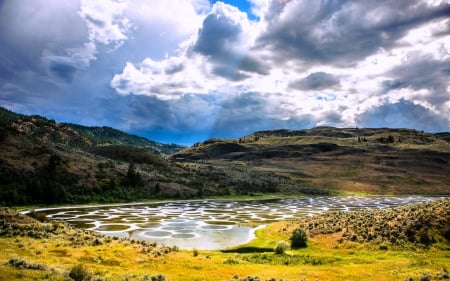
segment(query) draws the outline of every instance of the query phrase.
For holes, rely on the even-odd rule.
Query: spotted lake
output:
[[[256,201],[240,201],[236,202],[213,200],[200,200],[117,205],[44,209],[38,210],[46,213],[49,219],[66,221],[74,226],[95,231],[106,235],[136,239],[141,239],[171,246],[175,245],[183,249],[220,249],[245,243],[252,239],[255,229],[276,221],[304,216],[309,216],[327,211],[345,211],[391,207],[437,199],[439,197],[411,196],[404,197],[305,197],[293,199],[266,200]]]

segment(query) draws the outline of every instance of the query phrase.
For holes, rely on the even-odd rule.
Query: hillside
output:
[[[172,144],[162,144],[106,127],[86,127],[78,125],[59,123],[40,116],[25,116],[0,108],[0,186],[0,205],[102,202],[133,201],[159,197],[194,196],[198,191],[177,182],[184,181],[185,170],[174,165],[170,169],[164,156],[183,147]]]
[[[87,127],[71,124],[60,123],[38,116],[27,116],[14,113],[0,108],[0,187],[0,205],[56,204],[67,203],[112,202],[126,202],[165,198],[190,198],[217,195],[248,194],[284,191],[294,192],[323,193],[323,191],[298,186],[288,178],[269,172],[243,169],[237,166],[193,165],[168,161],[165,154],[179,150],[181,146],[161,144],[105,127]]]
[[[313,195],[354,194],[450,194],[450,145],[448,133],[431,134],[405,129],[358,129],[321,127],[308,130],[284,130],[262,131],[234,140],[212,139],[181,150],[181,146],[160,144],[107,127],[86,127],[78,125],[60,123],[38,116],[26,116],[0,108],[0,205],[52,204],[98,202],[125,202],[159,198],[189,198],[222,195],[257,195],[263,193],[302,194]]]
[[[37,115],[29,116],[17,114],[0,107],[0,121],[2,125],[1,130],[7,130],[8,127],[16,129],[17,131],[28,135],[35,140],[45,143],[53,143],[69,147],[86,149],[98,146],[111,145],[116,145],[131,146],[143,148],[157,155],[165,156],[176,152],[185,147],[174,144],[164,144],[149,140],[145,138],[128,134],[110,127],[91,127],[68,123],[59,123]]]
[[[235,166],[257,172],[270,172],[278,176],[286,177],[300,185],[332,191],[341,191],[353,193],[390,194],[414,194],[418,193],[435,194],[450,194],[450,145],[448,133],[431,134],[408,129],[390,129],[386,128],[372,129],[318,127],[313,129],[296,131],[290,130],[261,131],[235,140],[212,139],[183,150],[171,156],[172,161],[188,163],[200,163],[226,167]]]

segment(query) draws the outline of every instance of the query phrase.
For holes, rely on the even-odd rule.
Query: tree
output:
[[[395,141],[394,137],[391,135],[389,135],[387,139],[387,142],[390,143],[394,143]]]
[[[56,173],[58,168],[61,164],[61,158],[60,156],[56,154],[52,154],[49,159],[49,161],[47,167],[49,177],[52,179],[56,176]]]
[[[140,174],[135,170],[135,166],[134,163],[130,163],[128,169],[127,174],[124,180],[124,185],[133,187],[142,186],[144,183]]]

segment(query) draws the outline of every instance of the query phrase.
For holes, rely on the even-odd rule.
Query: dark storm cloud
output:
[[[203,22],[202,28],[199,31],[197,42],[194,44],[193,50],[206,56],[210,56],[219,60],[226,60],[230,54],[229,49],[239,38],[239,35],[242,31],[240,24],[233,21],[233,20],[222,15],[212,13],[207,16]]]
[[[397,79],[397,83],[401,83],[403,87],[410,87],[416,90],[424,89],[443,90],[445,89],[450,78],[449,67],[450,63],[450,59],[440,60],[436,60],[429,56],[422,56],[418,55],[416,56],[393,69],[390,73]]]
[[[386,80],[382,81],[382,86],[383,90],[387,91],[399,89],[407,87],[408,85],[407,83],[397,80]]]
[[[269,73],[269,67],[258,59],[254,57],[247,55],[240,60],[239,65],[239,69],[244,70],[242,71],[253,72],[262,75],[268,75]]]
[[[70,83],[73,81],[77,68],[71,64],[66,62],[60,61],[51,61],[48,66],[50,73],[58,79],[61,80],[66,83]]]
[[[333,75],[323,72],[314,72],[316,73],[312,73],[306,77],[298,80],[290,84],[290,87],[297,89],[304,90],[320,90],[328,88],[339,84],[339,79]]]
[[[228,9],[219,5],[216,11],[208,15],[203,22],[202,26],[198,33],[198,38],[191,49],[196,53],[206,56],[213,65],[213,73],[220,76],[233,81],[241,81],[251,76],[242,72],[254,73],[267,75],[269,67],[256,57],[250,55],[239,49],[241,43],[243,30],[240,22],[236,22],[235,19],[230,18],[222,9]]]
[[[338,127],[339,125],[343,123],[342,114],[339,112],[333,111],[329,111],[322,115],[320,124],[322,125],[326,125]]]
[[[389,49],[395,44],[396,40],[403,36],[412,28],[435,19],[442,18],[450,14],[450,4],[444,2],[436,7],[432,7],[418,1],[404,0],[394,1],[386,0],[384,1],[292,1],[277,7],[282,13],[271,13],[269,17],[269,27],[267,31],[259,40],[259,47],[267,47],[273,51],[277,60],[285,61],[293,59],[298,59],[318,63],[336,63],[340,65],[352,65],[358,60],[362,59],[378,51],[380,47]]]
[[[212,72],[215,74],[225,78],[231,81],[241,81],[246,79],[250,77],[249,75],[242,73],[238,71],[233,67],[232,67],[225,65],[218,65],[220,66],[215,66]]]
[[[445,116],[441,116],[420,105],[415,104],[409,101],[401,100],[399,102],[393,103],[386,103],[378,107],[374,108],[356,117],[358,126],[367,127],[380,127],[403,128],[410,128],[420,130],[425,130],[429,132],[433,132],[450,131],[450,121]]]
[[[410,88],[416,90],[421,90],[426,89],[431,93],[426,98],[428,102],[438,107],[449,100],[450,94],[448,90],[448,84],[450,80],[450,73],[449,71],[450,59],[438,60],[433,59],[431,56],[416,55],[411,59],[396,67],[388,74],[395,79],[383,81],[382,86],[387,91],[405,88]]]
[[[76,12],[80,4],[74,1],[64,3],[57,1],[48,0],[48,1],[37,0],[35,1],[0,1],[0,72],[5,73],[7,69],[8,75],[11,79],[24,79],[24,72],[31,71],[42,75],[46,75],[47,70],[42,68],[41,61],[43,53],[62,53],[68,48],[83,44],[87,35],[87,31],[85,26]]]
[[[221,136],[226,132],[228,136],[235,137],[239,137],[256,131],[277,128],[295,129],[315,126],[317,122],[314,116],[308,114],[304,114],[299,117],[295,117],[283,120],[273,115],[273,110],[276,105],[272,105],[262,98],[262,93],[248,92],[231,97],[222,102],[219,109],[211,129],[212,135]]]

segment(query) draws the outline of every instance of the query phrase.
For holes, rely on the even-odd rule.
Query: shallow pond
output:
[[[266,200],[256,201],[241,201],[237,202],[208,200],[179,201],[162,203],[123,205],[47,209],[37,210],[45,212],[49,219],[66,221],[74,226],[95,231],[106,235],[145,240],[171,246],[177,246],[183,249],[220,249],[245,243],[252,239],[256,228],[280,220],[305,216],[309,216],[327,211],[344,211],[392,207],[438,199],[438,197],[408,196],[406,197],[305,197],[293,199]]]

